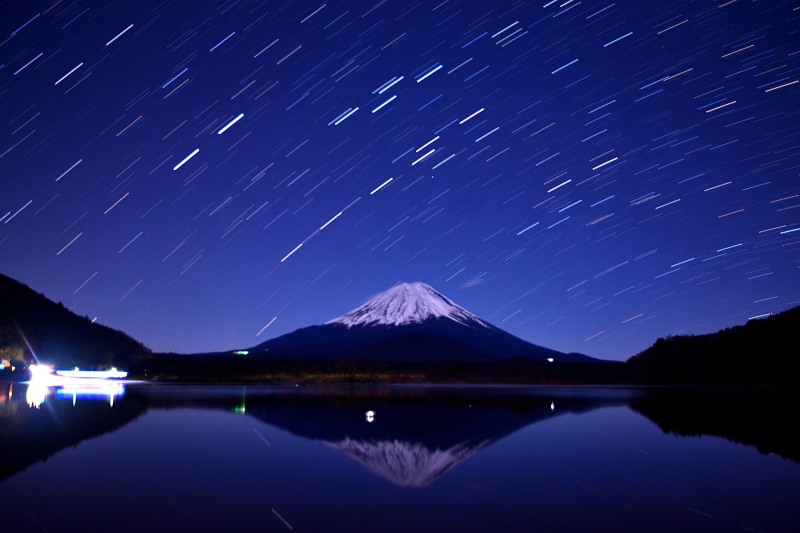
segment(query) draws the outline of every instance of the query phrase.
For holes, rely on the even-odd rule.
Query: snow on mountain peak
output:
[[[432,318],[447,318],[466,325],[489,327],[485,322],[456,304],[426,284],[417,282],[415,283],[401,283],[375,296],[364,304],[340,317],[327,322],[327,324],[341,324],[350,327],[358,325],[363,326],[391,325],[398,326],[419,323]]]

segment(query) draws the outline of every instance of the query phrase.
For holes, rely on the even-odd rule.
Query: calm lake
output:
[[[797,397],[791,392],[603,389],[597,388],[493,388],[393,387],[324,389],[241,386],[222,387],[132,384],[107,390],[29,390],[24,383],[0,383],[0,528],[4,531],[460,531],[797,531],[800,526],[800,442],[795,434]]]

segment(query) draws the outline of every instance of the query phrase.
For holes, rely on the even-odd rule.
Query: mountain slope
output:
[[[418,361],[466,360],[476,361],[521,356],[543,361],[551,358],[560,362],[594,361],[593,359],[576,354],[566,354],[526,342],[482,320],[423,283],[402,283],[374,297],[361,306],[322,325],[307,327],[268,341],[253,348],[252,352],[273,357],[300,357],[312,359],[360,359]]]
[[[150,356],[150,350],[124,333],[92,322],[87,318],[79,316],[65,308],[61,303],[57,304],[23,284],[0,273],[0,353],[3,358],[31,360],[31,354],[25,342],[26,338],[42,362],[54,363],[61,367],[97,365],[115,365],[125,368],[130,362]]]

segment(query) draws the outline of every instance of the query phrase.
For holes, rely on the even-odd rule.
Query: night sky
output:
[[[703,334],[800,304],[800,4],[796,1],[597,1],[269,2],[14,0],[0,3],[0,270],[78,313],[124,331],[158,351],[199,352],[247,347],[295,329],[333,319],[400,281],[424,281],[480,317],[537,345],[612,359],[626,359],[666,334]]]

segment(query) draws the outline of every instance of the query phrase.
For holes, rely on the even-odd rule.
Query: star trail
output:
[[[83,315],[126,332],[157,351],[195,352],[237,349],[340,315],[399,281],[423,281],[487,321],[538,345],[610,359],[626,359],[665,335],[707,333],[800,304],[800,6],[794,1],[545,1],[322,2],[174,1],[111,2],[31,1],[0,4],[0,270]]]

